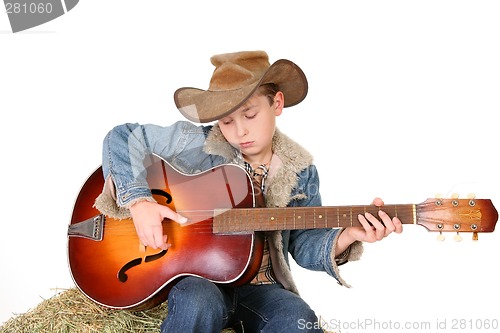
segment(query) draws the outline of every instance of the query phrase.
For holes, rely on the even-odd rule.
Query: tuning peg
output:
[[[478,233],[477,232],[473,232],[472,239],[474,241],[478,241]]]
[[[469,193],[467,197],[469,199],[475,199],[476,197],[477,196],[473,193]]]
[[[442,199],[443,197],[444,196],[440,193],[436,193],[434,197],[437,199]]]
[[[443,235],[441,231],[440,230],[438,237],[437,235],[437,240],[439,241],[443,241],[445,240],[445,236]]]
[[[453,193],[451,196],[452,199],[458,199],[459,198],[459,194],[457,193]]]
[[[458,242],[462,241],[462,236],[457,232],[458,233],[454,236],[454,240]]]

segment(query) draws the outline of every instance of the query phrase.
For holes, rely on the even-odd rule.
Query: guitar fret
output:
[[[227,230],[231,231],[232,233],[234,225],[238,224],[237,223],[237,218],[234,213],[234,211],[230,211],[230,218],[231,219],[227,220],[226,225]]]
[[[274,229],[279,230],[278,223],[279,222],[275,214],[273,214],[269,216],[269,224],[273,230]]]
[[[287,211],[284,211],[282,215],[283,215],[283,229],[285,229],[288,223],[289,215],[288,217]]]
[[[337,208],[337,228],[340,228],[340,208]]]
[[[413,223],[416,224],[417,224],[416,208],[416,205],[412,205],[412,211]]]
[[[308,221],[310,221],[314,224],[314,215],[313,216],[313,218],[309,217],[311,216],[311,214],[310,210],[304,210],[303,212],[303,216],[304,228],[306,228],[306,229],[311,227],[310,224],[310,222],[308,224]],[[314,214],[314,208],[313,209],[312,215],[313,214]]]
[[[267,220],[265,215],[262,214],[265,212],[259,209],[254,210],[252,211],[253,215],[253,219],[250,221],[252,221],[256,224],[254,225],[261,227],[261,229],[265,230],[269,230],[270,228],[270,224],[268,218]]]
[[[297,217],[297,222],[299,223],[299,227],[302,228],[306,227],[303,225],[302,224],[304,220],[302,217],[303,216],[299,214]]]
[[[255,216],[251,216],[255,214],[255,213],[253,210],[249,209],[244,209],[242,212],[242,213],[239,218],[239,222],[238,225],[241,226],[240,229],[246,229],[245,226],[251,223],[251,221],[254,221]]]
[[[229,221],[232,219],[229,215],[228,217],[228,212],[223,212],[225,213],[221,213],[223,218],[223,227],[226,231],[228,229],[229,223]],[[230,212],[232,216],[232,211],[230,211]],[[228,218],[229,217],[231,218]]]
[[[237,218],[234,213],[234,211],[230,211],[230,219],[231,220],[227,221],[226,226],[227,230],[231,232],[233,231],[234,225],[237,225]]]
[[[316,208],[313,208],[313,227],[316,228]]]
[[[227,229],[228,230],[232,232],[234,230],[232,229],[235,223],[232,221],[235,221],[236,217],[234,216],[236,212],[230,211],[231,214],[229,215],[230,219],[228,220],[226,225]]]
[[[233,215],[235,215],[233,211],[230,211],[229,214],[231,215],[227,216],[231,219],[227,220],[226,221],[226,230],[230,231],[231,232],[233,231],[233,227],[236,223],[237,225],[236,217]],[[226,215],[225,213],[224,215]]]
[[[350,225],[352,228],[353,224],[353,216],[352,207],[350,207]]]
[[[288,226],[289,215],[286,213],[290,213],[288,211],[284,211],[283,214],[284,218],[283,216],[283,228],[286,228],[287,224]]]
[[[264,211],[260,210],[258,210],[255,221],[259,224],[257,225],[263,225],[265,230],[271,230],[272,228],[272,226],[270,218]]]
[[[285,229],[287,224],[287,215],[284,211],[281,215],[282,215],[281,217],[282,225],[282,229]]]
[[[295,209],[293,209],[293,223],[294,229],[298,229],[296,227],[296,218]]]

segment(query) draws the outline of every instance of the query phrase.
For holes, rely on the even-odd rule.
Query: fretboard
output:
[[[368,212],[377,217],[379,208],[370,204],[369,206],[342,206],[334,207],[330,206],[312,207],[261,208],[238,208],[227,210],[216,210],[213,222],[213,233],[232,233],[258,231],[308,229],[327,228],[336,228],[361,225],[358,220],[358,215]],[[413,203],[403,205],[387,205],[383,206],[383,210],[391,217],[397,217],[401,220],[403,224],[412,224],[416,223],[416,207]]]

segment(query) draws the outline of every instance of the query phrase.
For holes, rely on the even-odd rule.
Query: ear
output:
[[[275,112],[276,116],[282,115],[280,114],[282,113],[284,106],[284,94],[280,91],[278,91],[274,97],[274,104]]]

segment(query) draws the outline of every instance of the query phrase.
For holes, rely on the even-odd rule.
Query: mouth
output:
[[[247,142],[243,142],[239,144],[240,146],[240,148],[247,148],[253,145],[254,142],[253,141],[249,141]]]

